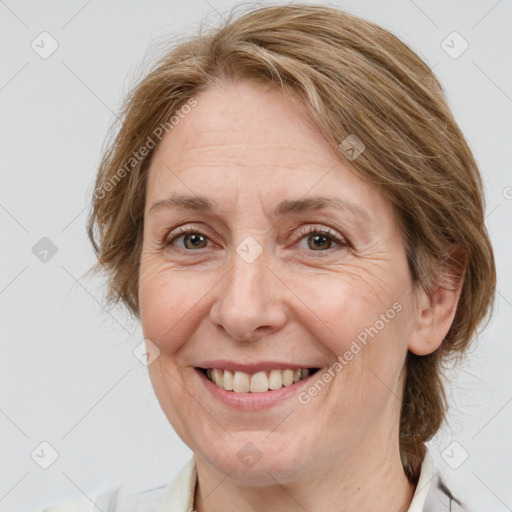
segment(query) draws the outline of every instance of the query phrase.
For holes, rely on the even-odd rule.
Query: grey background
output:
[[[140,328],[120,309],[107,311],[104,307],[104,291],[101,279],[81,278],[95,260],[84,231],[89,199],[106,131],[150,43],[165,35],[194,32],[205,17],[214,24],[237,2],[225,0],[155,1],[0,1],[0,119],[1,161],[0,214],[1,245],[0,286],[1,341],[0,374],[0,511],[32,511],[74,497],[89,496],[121,482],[137,491],[172,480],[192,454],[170,428],[151,388],[147,370],[131,352],[142,340]],[[479,510],[512,511],[511,465],[512,453],[512,405],[510,329],[512,325],[511,245],[512,213],[511,139],[512,127],[512,0],[446,1],[407,0],[387,1],[340,1],[332,3],[381,24],[406,42],[426,60],[444,85],[451,106],[481,166],[486,185],[487,223],[496,251],[499,285],[495,314],[462,366],[450,375],[451,421],[430,445],[437,464],[454,492]],[[31,43],[51,50],[51,39],[40,40],[46,30],[58,44],[58,49],[45,60],[31,47]],[[457,58],[453,58],[464,42],[449,34],[456,30],[470,46]],[[46,470],[39,466],[51,462],[53,448],[59,456]]]

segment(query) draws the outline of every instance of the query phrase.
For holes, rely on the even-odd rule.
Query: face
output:
[[[402,238],[388,203],[375,188],[354,175],[308,119],[305,109],[274,88],[246,83],[215,86],[197,96],[197,105],[163,138],[153,157],[148,177],[139,286],[140,316],[145,337],[161,351],[148,370],[159,402],[174,429],[202,463],[244,484],[265,485],[272,474],[282,482],[293,481],[340,462],[365,460],[374,447],[397,443],[404,361],[414,328],[415,296]],[[208,380],[211,373],[227,390]]]

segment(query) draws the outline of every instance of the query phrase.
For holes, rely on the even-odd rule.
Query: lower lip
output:
[[[226,390],[218,386],[207,378],[206,375],[199,370],[195,369],[201,380],[208,391],[218,400],[224,404],[236,409],[249,411],[266,409],[279,404],[297,394],[301,388],[308,384],[309,380],[319,373],[320,370],[300,381],[289,386],[284,386],[279,389],[256,393],[249,392],[241,393]]]

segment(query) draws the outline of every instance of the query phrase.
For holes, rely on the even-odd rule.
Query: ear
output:
[[[417,355],[426,355],[432,353],[440,347],[452,324],[455,316],[464,278],[466,267],[466,253],[460,246],[453,246],[448,249],[446,256],[438,260],[434,270],[436,282],[430,294],[420,286],[413,292],[416,296],[414,315],[414,324],[408,347],[410,351]]]

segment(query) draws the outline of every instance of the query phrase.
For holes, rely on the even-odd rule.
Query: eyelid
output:
[[[307,235],[316,233],[328,236],[334,240],[338,245],[343,246],[348,246],[349,244],[348,240],[337,232],[331,228],[317,225],[309,225],[311,226],[302,227],[298,228],[298,234],[294,237],[295,241],[300,240]],[[325,251],[317,251],[320,252],[327,252]]]
[[[293,237],[293,244],[301,240],[306,236],[312,234],[321,234],[329,237],[341,248],[350,246],[350,243],[345,236],[341,235],[336,231],[331,228],[324,226],[312,224],[307,226],[302,226],[293,230],[298,232]],[[211,238],[205,231],[204,229],[188,224],[187,225],[178,227],[174,229],[164,237],[162,244],[164,246],[174,245],[171,242],[180,236],[192,233],[201,235],[211,242]],[[329,250],[324,251],[308,251],[313,253],[317,252],[319,253],[332,252]],[[195,251],[186,250],[190,253]]]
[[[165,246],[172,245],[171,242],[176,238],[186,234],[193,233],[198,234],[206,238],[211,241],[211,237],[207,234],[203,228],[199,228],[190,224],[185,225],[177,227],[167,234],[165,236],[162,243]]]

